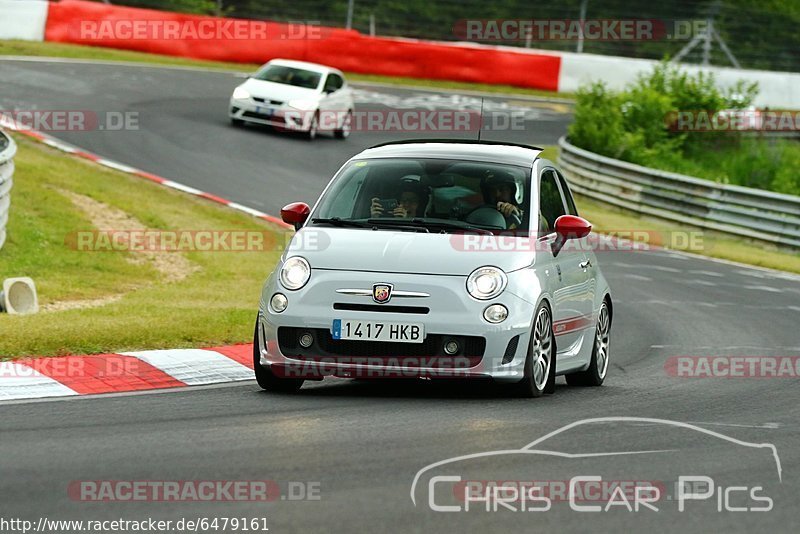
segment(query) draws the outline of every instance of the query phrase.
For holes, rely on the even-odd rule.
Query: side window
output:
[[[555,222],[558,217],[566,214],[564,204],[558,184],[555,172],[550,169],[546,169],[542,174],[540,182],[540,194],[539,235],[544,235],[555,230]]]
[[[570,190],[563,176],[560,172],[556,171],[566,203],[568,214],[578,216],[578,212],[572,195]]]
[[[327,78],[324,89],[327,92],[333,92],[339,89],[343,86],[343,79],[339,75],[334,73],[330,73]]]

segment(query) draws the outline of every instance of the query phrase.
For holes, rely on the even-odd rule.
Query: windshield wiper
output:
[[[487,229],[471,225],[467,223],[456,223],[444,221],[430,221],[419,218],[412,218],[411,220],[397,219],[367,219],[370,223],[375,222],[376,224],[380,223],[393,226],[411,226],[430,229],[449,230],[457,230],[468,231],[486,235],[494,235],[491,231]]]
[[[328,224],[339,227],[373,228],[376,225],[367,222],[348,219],[343,219],[339,217],[334,217],[330,218],[313,218],[311,223],[320,224]]]
[[[334,217],[330,218],[313,218],[311,223],[320,224],[328,224],[339,227],[345,227],[366,228],[376,230],[380,227],[412,231],[418,232],[423,231],[427,233],[429,230],[424,226],[409,224],[403,224],[403,221],[395,221],[391,219],[370,219],[366,221],[347,219],[342,219],[339,217]],[[401,224],[394,224],[398,222]]]

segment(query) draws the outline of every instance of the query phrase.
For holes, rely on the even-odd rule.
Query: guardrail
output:
[[[746,237],[783,246],[800,248],[800,197],[738,186],[723,184],[684,175],[649,168],[599,155],[574,146],[563,137],[559,141],[560,150],[559,163],[575,192],[619,207],[693,226]]]
[[[14,170],[14,164],[13,159],[17,149],[16,145],[11,137],[0,131],[0,249],[2,249],[6,239],[6,225],[8,220],[10,208],[10,192],[13,184],[12,177]]]

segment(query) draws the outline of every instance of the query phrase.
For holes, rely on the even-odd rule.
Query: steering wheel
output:
[[[494,205],[484,204],[476,207],[469,211],[464,217],[464,221],[470,223],[494,227],[500,229],[506,229],[508,225],[506,218]],[[507,218],[509,219],[519,227],[521,224],[521,219],[515,214],[513,214]],[[484,221],[474,220],[477,216],[479,217],[485,213],[485,217]],[[496,223],[500,220],[503,220],[503,227]],[[495,221],[490,221],[491,217],[495,219]]]
[[[522,225],[522,221],[520,217],[516,212],[512,212],[507,218],[504,214],[503,217],[509,220],[518,228]],[[494,205],[488,204],[484,204],[475,208],[468,213],[465,218],[466,219],[476,211],[483,208],[491,208],[500,213]],[[508,227],[508,224],[505,225]]]

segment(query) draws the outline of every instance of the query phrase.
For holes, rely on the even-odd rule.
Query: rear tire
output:
[[[286,378],[281,378],[275,375],[269,367],[261,365],[260,360],[259,347],[261,346],[259,336],[258,320],[257,319],[254,334],[253,352],[255,377],[259,386],[263,389],[270,392],[287,393],[295,393],[302,387],[304,379]]]
[[[589,367],[584,371],[567,375],[565,377],[568,385],[573,386],[594,387],[602,385],[607,374],[608,369],[611,317],[609,309],[606,301],[604,301],[601,306],[595,331],[593,350]]]
[[[551,394],[555,392],[556,364],[556,347],[553,333],[551,312],[547,304],[543,302],[536,311],[524,369],[524,378],[515,386],[515,393],[520,397],[533,398],[540,397],[545,394]]]

